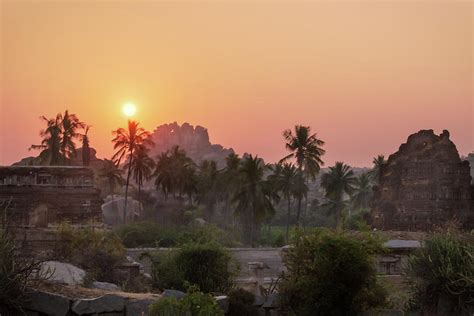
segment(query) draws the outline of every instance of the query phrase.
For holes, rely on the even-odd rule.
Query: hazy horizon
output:
[[[1,1],[0,165],[12,163],[39,152],[28,151],[29,146],[40,142],[39,131],[44,127],[38,116],[50,117],[67,109],[92,126],[90,133],[91,144],[102,158],[110,158],[113,152],[111,131],[126,124],[127,119],[120,110],[124,102],[134,102],[138,109],[135,119],[151,132],[158,125],[176,121],[207,127],[212,142],[233,148],[239,154],[246,152],[257,154],[272,163],[286,154],[282,132],[296,124],[309,125],[326,143],[325,167],[339,160],[358,167],[370,166],[374,156],[381,154],[388,155],[396,151],[409,135],[423,129],[433,129],[437,135],[447,128],[461,156],[474,150],[473,69],[473,52],[474,4],[470,2],[279,2],[275,3],[197,2],[69,2]]]

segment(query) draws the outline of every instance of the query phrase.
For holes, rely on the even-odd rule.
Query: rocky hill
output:
[[[220,145],[216,144],[211,144],[207,129],[199,125],[194,127],[188,123],[183,123],[181,126],[176,122],[169,124],[164,124],[157,127],[150,136],[156,145],[151,150],[151,156],[154,158],[163,152],[170,149],[174,146],[178,146],[186,151],[187,155],[193,159],[197,163],[198,163],[204,160],[214,160],[218,163],[219,167],[223,167],[225,163],[225,159],[230,153],[234,153],[232,148],[227,149]]]

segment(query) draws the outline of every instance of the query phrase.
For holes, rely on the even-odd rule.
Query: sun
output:
[[[122,108],[123,113],[128,117],[132,117],[136,112],[136,107],[134,103],[128,102],[129,103],[125,103]]]

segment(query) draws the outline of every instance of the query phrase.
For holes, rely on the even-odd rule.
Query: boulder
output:
[[[71,310],[75,313],[79,315],[92,314],[107,313],[116,312],[123,312],[125,305],[125,301],[124,297],[116,295],[109,294],[96,298],[75,300],[72,306]]]
[[[35,290],[27,294],[27,301],[22,307],[25,309],[41,313],[52,316],[63,316],[67,315],[70,307],[71,303],[70,299],[61,295],[51,293],[47,292],[37,291]]]
[[[92,283],[92,287],[98,289],[106,290],[111,291],[118,291],[121,289],[116,284],[105,282],[97,282],[97,281]]]
[[[47,273],[49,269],[50,273],[53,273],[49,280],[50,281],[74,286],[82,284],[86,275],[85,271],[71,264],[55,261],[47,261],[42,264],[41,271],[43,273]]]
[[[178,290],[165,289],[163,293],[162,292],[163,297],[174,297],[178,299],[178,300],[182,298],[187,294],[183,292]]]
[[[147,316],[148,314],[148,308],[151,304],[155,302],[156,300],[148,298],[149,299],[130,299],[126,301],[125,305],[126,315],[129,316]]]
[[[223,311],[225,315],[228,311],[229,307],[229,297],[224,295],[225,296],[216,296],[215,299],[221,309],[223,310]]]

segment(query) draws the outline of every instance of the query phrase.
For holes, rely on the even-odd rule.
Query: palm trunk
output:
[[[298,200],[297,215],[296,219],[297,221],[298,226],[300,223],[300,219],[301,207],[302,197],[298,197]]]
[[[138,183],[138,195],[139,209],[140,213],[139,216],[141,216],[143,208],[142,206],[141,197],[141,184],[139,180]]]
[[[286,232],[286,242],[288,245],[289,239],[289,232],[290,220],[291,202],[290,196],[288,194],[287,199],[288,204],[287,215]]]
[[[125,198],[125,202],[123,216],[123,224],[125,224],[126,220],[127,203],[128,195],[128,191],[130,176],[131,172],[132,160],[132,156],[133,152],[134,151],[130,150],[130,157],[128,169],[127,176],[126,185]]]

